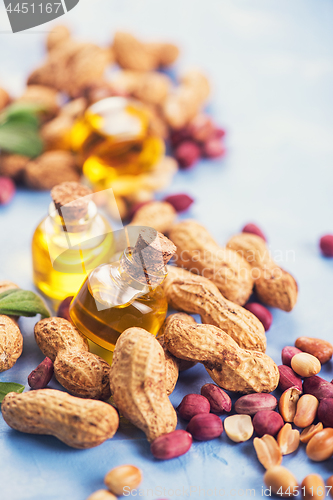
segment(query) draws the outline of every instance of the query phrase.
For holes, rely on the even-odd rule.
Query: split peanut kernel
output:
[[[324,500],[326,493],[325,484],[321,476],[317,474],[310,474],[303,479],[301,486],[301,494],[304,500]]]
[[[297,403],[296,414],[294,420],[294,424],[300,428],[304,428],[310,426],[313,422],[316,416],[319,404],[318,399],[314,396],[310,394],[305,394],[301,396]]]
[[[283,392],[280,398],[279,403],[279,411],[281,415],[285,422],[293,422],[296,414],[297,403],[302,392],[296,387],[291,387]]]
[[[314,435],[323,430],[323,425],[320,421],[319,423],[315,425],[313,424],[305,428],[301,433],[300,437],[300,441],[307,444]]]
[[[248,415],[241,414],[243,415],[234,415],[227,417],[224,421],[224,429],[227,435],[232,441],[237,442],[243,442],[248,440],[252,437],[254,430],[251,417]]]
[[[124,465],[113,468],[105,477],[104,481],[107,487],[114,495],[119,496],[123,495],[124,493],[128,493],[132,490],[138,487],[142,480],[142,475],[140,469],[134,466],[130,465]]]
[[[319,373],[321,369],[321,364],[319,360],[314,356],[308,353],[303,352],[295,355],[291,360],[291,367],[296,373],[302,377],[309,377],[315,375]]]
[[[282,466],[275,466],[266,471],[264,477],[264,481],[267,487],[271,487],[272,493],[277,494],[281,497],[292,497],[294,493],[297,494],[297,488],[298,484],[296,479],[292,473],[286,468]]]
[[[296,429],[292,429],[291,423],[286,423],[283,427],[279,432],[277,438],[277,442],[280,448],[282,455],[286,455],[292,453],[298,449],[300,440],[300,432]]]
[[[282,461],[282,454],[279,446],[277,442],[273,436],[267,434],[260,438],[255,438],[253,442],[254,447],[259,461],[267,470],[272,467],[280,465]]]

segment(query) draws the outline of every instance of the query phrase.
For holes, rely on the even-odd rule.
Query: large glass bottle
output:
[[[166,264],[173,254],[175,250],[173,243],[160,233],[150,228],[141,228],[135,247],[127,247],[118,261],[108,265],[102,265],[90,273],[72,302],[70,308],[70,316],[76,327],[90,340],[108,350],[112,351],[120,334],[129,327],[142,327],[156,336],[167,314],[167,302],[161,285],[166,275]]]
[[[43,219],[34,232],[32,243],[33,279],[36,286],[40,291],[52,300],[54,305],[68,296],[75,294],[90,271],[103,263],[109,262],[114,252],[114,240],[111,228],[106,218],[99,213],[90,190],[84,186],[74,182],[65,182],[52,189],[51,194],[53,201],[49,207],[49,215]]]

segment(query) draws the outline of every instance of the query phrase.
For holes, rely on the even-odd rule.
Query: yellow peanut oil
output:
[[[70,305],[70,315],[73,322],[80,332],[93,342],[108,350],[113,351],[117,340],[121,333],[130,327],[141,327],[156,336],[166,316],[167,310],[167,302],[162,286],[158,285],[153,288],[133,280],[127,273],[122,270],[121,261],[109,265],[103,265],[93,271],[85,281]]]
[[[76,294],[87,275],[91,270],[103,263],[109,262],[114,252],[114,240],[111,228],[107,220],[97,212],[96,205],[91,202],[91,209],[86,217],[84,230],[77,231],[69,232],[64,231],[60,216],[55,214],[54,206],[51,202],[49,214],[37,227],[33,236],[32,245],[33,273],[33,279],[36,286],[41,292],[52,300],[54,306],[68,296]]]
[[[115,180],[123,177],[128,186],[127,190],[131,193],[135,190],[135,179],[137,175],[152,170],[163,156],[165,152],[165,145],[163,140],[156,135],[152,135],[149,131],[149,115],[140,102],[122,97],[110,97],[97,102],[90,107],[82,118],[76,122],[71,131],[71,137],[72,149],[80,155],[83,162],[83,173],[89,181],[95,188],[102,189],[112,187]]]

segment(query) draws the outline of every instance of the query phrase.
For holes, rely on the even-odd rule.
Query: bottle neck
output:
[[[94,221],[98,213],[96,204],[92,200],[89,203],[87,212],[85,216],[79,219],[72,217],[70,209],[66,209],[66,207],[62,207],[60,215],[53,202],[49,206],[49,217],[55,230],[58,232],[75,233],[81,233],[87,231],[91,228]]]

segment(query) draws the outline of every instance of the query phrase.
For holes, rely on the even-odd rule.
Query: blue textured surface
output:
[[[299,302],[292,314],[273,310],[274,323],[268,334],[268,353],[279,364],[281,348],[303,335],[332,339],[333,262],[320,256],[317,245],[320,235],[333,231],[332,189],[333,185],[333,96],[333,3],[329,0],[215,0],[122,1],[108,0],[83,0],[61,21],[68,22],[77,34],[106,44],[115,28],[125,28],[146,36],[173,39],[184,47],[178,69],[197,64],[209,73],[215,87],[211,109],[218,122],[227,127],[228,155],[224,161],[203,162],[193,171],[177,175],[167,193],[184,191],[194,196],[196,202],[189,215],[206,225],[222,245],[249,220],[258,223],[268,235],[271,249],[282,265],[296,276],[300,289]],[[195,443],[186,456],[167,462],[159,462],[151,456],[148,445],[141,432],[123,423],[115,438],[92,450],[80,451],[71,449],[54,438],[25,435],[12,431],[0,418],[0,500],[70,499],[83,500],[95,490],[103,487],[103,475],[114,466],[131,462],[142,468],[144,476],[142,487],[145,499],[222,497],[227,498],[251,495],[244,490],[255,488],[257,497],[262,495],[263,469],[256,459],[252,443],[234,444],[225,436],[207,443]],[[10,206],[0,209],[0,278],[14,281],[24,288],[32,288],[30,241],[35,227],[47,210],[49,194],[20,191]],[[23,86],[25,76],[42,58],[42,33],[9,35],[9,23],[1,6],[0,27],[1,46],[0,50],[1,84],[18,93]],[[25,384],[29,373],[43,359],[33,339],[34,319],[23,319],[24,351],[14,368],[0,375],[0,381],[13,381]],[[300,482],[307,473],[318,472],[326,479],[332,472],[332,460],[317,464],[309,462],[302,446],[294,455],[283,458],[283,464],[292,470]],[[200,365],[181,375],[179,384],[170,399],[177,406],[187,392],[199,392],[202,385],[210,380],[208,375]],[[322,369],[323,376],[329,380],[333,377],[332,362]],[[50,30],[49,25],[40,27],[40,32]]]

